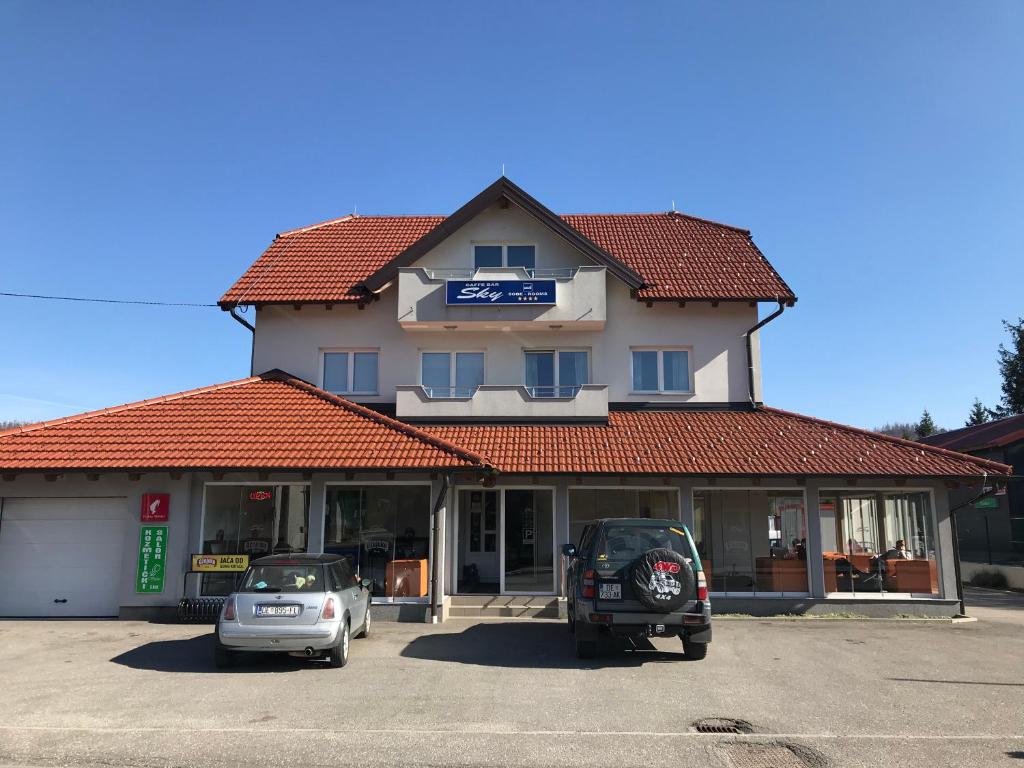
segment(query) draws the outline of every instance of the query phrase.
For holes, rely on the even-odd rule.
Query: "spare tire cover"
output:
[[[633,563],[631,577],[631,585],[636,599],[647,607],[655,611],[667,613],[680,608],[689,600],[693,598],[694,590],[694,575],[692,565],[680,554],[668,548],[656,548],[648,551]]]

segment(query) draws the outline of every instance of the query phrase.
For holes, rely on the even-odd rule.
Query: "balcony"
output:
[[[603,329],[606,318],[606,268],[598,266],[583,266],[566,269],[528,270],[520,267],[471,270],[404,268],[398,274],[398,322],[408,330],[597,330]]]
[[[485,385],[472,389],[426,387],[419,385],[404,385],[396,387],[396,414],[399,419],[462,420],[546,420],[565,421],[606,419],[608,414],[607,385],[588,384],[580,386],[554,387],[527,387],[520,385]]]

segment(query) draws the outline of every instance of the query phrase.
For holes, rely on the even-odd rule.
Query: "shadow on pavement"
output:
[[[292,657],[283,654],[239,653],[234,667],[226,670],[216,669],[213,662],[214,637],[212,633],[186,639],[149,642],[112,658],[111,662],[134,669],[165,672],[207,673],[228,674],[235,672],[290,672],[306,669],[326,668],[326,664],[321,661]]]
[[[581,669],[597,667],[634,667],[649,663],[688,661],[683,655],[681,641],[677,640],[679,651],[660,651],[646,640],[638,640],[634,649],[628,641],[624,646],[606,639],[601,643],[599,656],[591,661],[576,658],[574,638],[568,633],[564,623],[532,622],[488,622],[470,625],[460,633],[426,633],[411,641],[401,653],[403,657],[491,667],[552,669]]]

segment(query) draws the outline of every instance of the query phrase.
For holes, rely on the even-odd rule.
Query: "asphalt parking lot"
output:
[[[350,666],[337,671],[303,660],[256,658],[236,669],[219,673],[212,666],[210,627],[91,621],[0,621],[0,766],[154,766],[331,765],[587,766],[771,765],[902,766],[1024,765],[1024,597],[976,592],[980,622],[956,625],[916,622],[719,620],[710,657],[701,663],[684,660],[677,640],[659,640],[644,649],[608,652],[595,662],[579,662],[561,622],[452,620],[441,626],[378,623],[371,638],[354,642]],[[749,720],[755,732],[744,737],[693,733],[691,723],[707,716]]]

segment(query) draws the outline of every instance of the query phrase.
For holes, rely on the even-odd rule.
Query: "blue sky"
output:
[[[995,357],[1003,319],[1024,315],[1024,45],[1024,5],[1018,2],[824,3],[264,3],[0,2],[0,266],[0,291],[213,303],[279,231],[348,213],[449,213],[499,175],[502,162],[510,177],[557,212],[679,209],[752,229],[756,241],[801,298],[763,336],[767,402],[781,407],[866,427],[917,417],[925,405],[945,427],[960,426],[975,395],[992,405],[1000,396]],[[0,419],[47,419],[247,375],[249,335],[220,310],[101,306],[0,298],[3,350]]]

